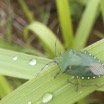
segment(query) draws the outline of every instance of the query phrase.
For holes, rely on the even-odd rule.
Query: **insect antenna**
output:
[[[56,53],[57,49],[56,51],[57,42],[57,38],[56,36],[55,46],[55,50],[54,59],[57,55],[57,51]],[[56,33],[56,35],[58,35],[59,31],[59,25]]]
[[[57,63],[57,62],[53,60],[54,61],[51,61],[43,66],[43,68],[41,68],[41,69],[36,76],[36,78],[37,78],[40,72],[48,65],[54,62]],[[56,36],[55,47],[55,51],[54,58],[55,58],[57,53],[56,52],[57,39],[57,38]],[[58,25],[57,34],[58,36],[59,31],[59,27]]]
[[[48,65],[56,61],[50,61],[50,62],[44,65],[41,69],[36,76],[36,78],[37,78],[41,71]]]
[[[55,47],[55,52],[54,56],[55,58],[57,53],[56,52],[56,48],[57,38],[56,36]]]

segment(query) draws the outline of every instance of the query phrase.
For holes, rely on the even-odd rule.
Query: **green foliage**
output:
[[[50,30],[44,25],[38,22],[35,22],[27,26],[27,28],[25,28],[24,33],[25,40],[28,40],[28,34],[29,30],[33,31],[35,34],[36,32],[36,34],[40,40],[40,42],[44,43],[43,44],[43,47],[47,50],[45,51],[49,51],[48,52],[51,57],[54,56],[55,52],[55,46],[56,38],[53,32]],[[63,52],[64,48],[60,41],[57,39],[57,51],[58,55],[62,50]]]
[[[49,62],[49,60],[47,59],[37,57],[30,55],[20,53],[16,52],[3,49],[0,49],[0,54],[1,52],[0,57],[1,61],[0,62],[0,68],[1,66],[0,71],[0,72],[3,76],[4,75],[20,78],[25,79],[30,79],[36,76],[39,71],[45,64]],[[31,65],[30,66],[30,62],[33,60],[36,60],[38,64],[38,60],[39,61],[39,65],[36,65],[36,69],[38,70],[35,70],[35,67]],[[17,61],[14,59],[16,56],[17,60]]]
[[[12,91],[12,89],[10,85],[6,79],[4,79],[6,78],[0,75],[0,98],[3,98],[4,97]]]
[[[57,8],[59,16],[60,24],[63,36],[64,41],[65,43],[65,47],[68,48],[72,46],[73,39],[73,35],[72,22],[70,13],[70,9],[68,4],[68,0],[61,0],[61,3],[60,0],[56,0]]]
[[[36,104],[36,102],[40,103],[41,104],[43,100],[44,94],[48,93],[52,94],[53,98],[47,103],[50,104],[71,104],[77,102],[81,99],[84,98],[91,93],[96,90],[104,91],[104,77],[92,80],[84,80],[79,82],[84,83],[90,84],[92,83],[100,85],[98,86],[89,86],[81,87],[80,85],[78,92],[75,91],[75,85],[70,83],[67,83],[67,79],[74,81],[77,81],[68,75],[66,75],[61,72],[55,79],[53,78],[55,74],[56,73],[60,70],[57,64],[50,64],[49,66],[44,68],[44,70],[40,72],[44,65],[53,60],[50,60],[42,57],[51,57],[52,58],[55,54],[55,43],[57,43],[56,46],[56,52],[58,56],[60,54],[59,53],[65,49],[72,48],[80,50],[81,49],[87,50],[91,53],[97,57],[102,61],[104,61],[104,39],[85,48],[86,43],[90,34],[90,32],[95,22],[100,10],[99,5],[101,9],[103,20],[104,18],[103,14],[104,9],[103,0],[81,0],[77,1],[80,5],[85,7],[85,9],[83,12],[81,11],[79,15],[78,13],[78,18],[82,14],[82,18],[80,20],[74,36],[74,31],[72,24],[72,20],[71,16],[76,13],[72,13],[72,8],[73,8],[71,4],[73,2],[68,2],[68,0],[56,0],[56,4],[59,18],[59,22],[61,27],[63,40],[63,44],[58,38],[56,41],[56,37],[54,33],[43,24],[39,22],[35,21],[29,9],[25,3],[24,4],[24,0],[18,0],[18,1],[26,15],[28,20],[30,23],[24,30],[24,34],[25,45],[21,47],[16,46],[18,45],[7,44],[12,42],[12,29],[11,24],[7,25],[9,26],[7,32],[8,36],[7,37],[8,42],[5,42],[2,37],[0,40],[0,52],[0,74],[3,75],[24,79],[28,79],[27,83],[25,83],[15,90],[11,92],[11,87],[5,78],[6,77],[0,76],[0,89],[2,89],[0,92],[0,98],[4,97],[4,99],[0,101],[0,104],[27,104],[32,103]],[[31,39],[30,35],[32,35],[32,39],[37,38],[38,38],[38,40],[45,52],[44,54],[38,50],[31,47]],[[31,53],[36,55],[41,56],[41,57],[34,56],[21,53],[22,52]],[[2,48],[5,48],[13,50],[20,51],[20,53],[4,49]],[[34,60],[36,61],[36,65],[31,65],[31,61],[35,61]],[[46,22],[43,23],[47,23],[48,20],[42,20]],[[12,18],[8,18],[11,20],[8,20],[12,22]],[[34,34],[30,34],[30,31],[34,32],[32,33]],[[38,77],[37,76],[36,78],[37,74],[39,74]],[[9,92],[10,94],[6,96]],[[49,17],[49,12],[48,15]],[[64,99],[62,100],[59,99]]]
[[[101,5],[100,3],[101,7],[101,10],[103,22],[104,22],[104,0],[101,0]]]
[[[18,0],[18,1],[22,8],[27,17],[27,18],[30,23],[34,22],[35,19],[34,18],[32,15],[32,14],[25,3],[24,0]]]
[[[104,85],[104,79],[103,77],[101,78],[90,80],[84,80],[80,82],[82,83],[89,84],[89,85],[93,83],[94,84],[98,84],[99,86],[94,86],[96,85],[91,86],[87,86],[83,87],[80,86],[78,91],[76,93],[75,89],[75,85],[70,83],[67,83],[67,79],[74,81],[76,80],[74,79],[72,79],[71,76],[60,73],[55,79],[53,78],[55,74],[59,69],[57,65],[49,65],[49,67],[44,69],[47,69],[43,71],[42,71],[37,78],[34,78],[30,80],[26,83],[24,84],[20,87],[4,98],[0,103],[1,104],[13,104],[11,103],[18,104],[25,104],[31,101],[33,103],[35,103],[39,101],[43,101],[43,96],[47,93],[48,93],[52,94],[53,98],[48,104],[52,104],[52,103],[56,104],[61,103],[59,104],[63,103],[66,104],[70,103],[71,104],[83,98],[99,88],[100,87],[102,88],[100,89],[104,89],[103,83]],[[102,61],[104,61],[104,57],[103,59],[104,53],[103,49],[104,43],[104,39],[102,39],[102,40],[90,46],[85,48],[85,50],[87,50],[91,53],[96,56]],[[24,54],[18,53],[17,54],[21,56],[18,60],[19,61],[22,63],[23,63],[23,66],[19,64],[21,63],[16,62],[15,60],[15,64],[11,64],[11,66],[15,66],[16,68],[17,64],[22,67],[23,72],[25,72],[27,65],[25,68],[24,64],[28,61],[29,60],[25,59],[26,57],[31,57],[27,55],[25,56]],[[37,65],[34,66],[35,71],[36,70],[40,69],[37,67],[41,64],[44,66],[44,62],[47,60],[42,59],[44,60],[39,59],[39,57],[37,57],[38,61]],[[9,55],[6,56],[8,56],[8,60],[5,61],[9,61],[9,57],[10,58],[12,57]],[[26,75],[28,76],[28,79],[30,75],[32,75],[33,74],[31,73]],[[19,71],[17,70],[21,67],[17,67],[19,68],[15,70],[15,73]],[[24,75],[24,73],[22,73],[21,72],[16,74],[19,75],[20,73],[22,74],[20,75]],[[22,60],[20,59],[23,59],[23,57],[26,61],[25,62]],[[29,69],[32,72],[34,71],[30,69]],[[12,53],[10,52],[8,51],[9,54]],[[11,74],[12,72],[14,70],[11,70]],[[16,98],[20,97],[19,98],[19,99]],[[62,99],[64,100],[59,100]],[[40,63],[41,61],[42,63]],[[75,98],[76,96],[76,100]]]
[[[83,48],[85,46],[89,35],[95,21],[96,17],[97,16],[100,3],[100,0],[95,0],[97,1],[93,0],[90,0],[89,3],[88,3],[84,13],[80,22],[76,33],[75,36],[73,48],[75,49],[79,49],[79,50]]]

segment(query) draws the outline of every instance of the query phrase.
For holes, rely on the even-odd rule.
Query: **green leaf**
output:
[[[36,79],[31,80],[26,83],[14,91],[6,97],[0,102],[0,104],[28,104],[28,102],[30,102],[34,104],[35,104],[40,101],[42,102],[42,100],[45,94],[47,94],[47,93],[52,95],[53,97],[53,99],[47,104],[71,104],[75,102],[89,94],[94,91],[97,87],[95,86],[90,86],[79,88],[79,91],[76,92],[75,89],[75,85],[71,84],[66,82],[68,77],[67,77],[62,74],[59,75],[58,78],[55,79],[54,80],[52,76],[54,75],[55,71],[52,70],[56,70],[57,67],[54,68],[50,68],[53,69],[48,73],[43,76],[42,76],[36,80]],[[99,83],[99,85],[104,84],[104,77],[101,81],[101,79],[97,80],[95,80],[95,83]],[[92,83],[91,80],[90,83]]]
[[[48,51],[47,49],[48,52],[48,54],[49,52],[51,56],[54,56],[55,52],[55,42],[57,42],[56,50],[57,48],[57,54],[58,54],[64,50],[64,48],[60,41],[57,39],[57,41],[56,40],[55,34],[44,25],[39,22],[35,22],[27,26],[27,29],[26,27],[24,31],[25,39],[29,38],[28,37],[28,34],[29,30],[35,33],[40,40],[43,44],[42,43],[43,47],[47,47]]]
[[[104,0],[100,0],[101,2],[101,10],[103,22],[104,22]]]
[[[27,18],[30,23],[34,21],[35,20],[33,16],[32,15],[32,14],[29,9],[24,0],[18,0],[18,1],[22,8],[24,12],[27,17]]]
[[[96,90],[100,91],[104,91],[104,86],[101,87]]]
[[[88,84],[84,87],[79,86],[79,90],[77,91],[75,91],[75,85],[67,82],[67,78],[68,79],[72,81],[76,81],[71,76],[61,73],[55,78],[54,77],[55,74],[59,69],[58,65],[54,65],[55,64],[51,65],[48,65],[50,66],[44,69],[48,69],[42,71],[43,73],[38,76],[38,77],[31,80],[24,84],[20,87],[7,96],[2,100],[1,100],[0,104],[28,104],[29,102],[35,104],[40,102],[40,104],[42,104],[43,101],[47,101],[48,99],[48,98],[52,97],[49,102],[46,103],[49,104],[72,104],[83,98],[91,93],[97,89],[101,86],[104,86],[104,77],[99,78],[90,80],[81,80],[80,79],[81,83]],[[88,50],[91,53],[97,57],[102,61],[104,61],[104,39],[101,39],[103,40],[97,42],[90,46],[85,48],[84,50]],[[96,84],[99,86],[92,85],[94,86],[90,86],[90,84]],[[22,66],[19,62],[18,65],[18,66]],[[47,95],[49,96],[46,96]]]
[[[62,31],[63,38],[65,43],[66,48],[68,48],[72,46],[73,38],[73,33],[72,22],[70,12],[69,0],[56,0],[57,9],[59,17],[61,27]]]
[[[0,97],[2,98],[8,94],[12,91],[11,87],[5,77],[0,75]]]
[[[85,46],[89,35],[90,35],[90,32],[93,26],[95,20],[97,16],[99,8],[100,0],[89,0],[89,1],[83,15],[78,27],[76,34],[75,33],[75,38],[73,48],[76,49],[80,50],[81,49]]]
[[[6,31],[8,43],[11,44],[12,42],[12,35],[13,29],[12,31],[13,26],[12,28],[12,22],[13,18],[12,17],[12,13],[9,13],[9,16],[7,20],[7,27]]]
[[[31,55],[21,53],[13,51],[2,49],[0,49],[0,60],[1,58],[0,63],[0,74],[14,77],[26,79],[30,79],[36,76],[40,71],[43,66],[50,61],[50,60],[38,57]],[[35,64],[37,65],[30,65],[30,63],[32,59],[35,59],[37,63]]]

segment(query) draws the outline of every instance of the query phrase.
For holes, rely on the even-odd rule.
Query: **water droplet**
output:
[[[46,103],[52,100],[53,96],[51,93],[47,93],[43,96],[42,101],[42,103]]]
[[[30,60],[30,63],[29,64],[33,66],[34,65],[36,64],[36,60],[34,59]]]
[[[14,55],[13,60],[17,60],[18,58],[19,57],[15,56]]]
[[[27,104],[32,104],[30,100]]]

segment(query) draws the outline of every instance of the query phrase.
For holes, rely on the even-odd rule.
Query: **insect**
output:
[[[101,62],[100,60],[99,60],[94,56],[86,51],[79,51],[70,49],[68,50],[63,54],[59,56],[54,58],[54,60],[59,66],[62,72],[73,76],[80,79],[94,79],[102,76],[103,74],[104,76],[104,66]]]

